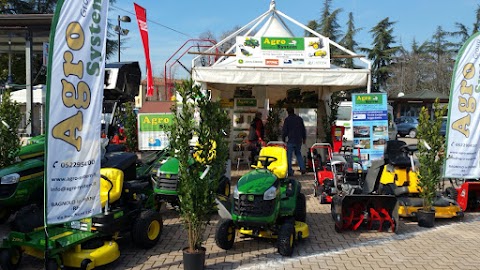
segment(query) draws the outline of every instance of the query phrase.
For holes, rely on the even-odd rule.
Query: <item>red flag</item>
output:
[[[152,74],[150,58],[149,51],[148,32],[146,16],[146,12],[145,8],[142,7],[135,3],[134,4],[135,10],[138,24],[142,39],[142,43],[143,43],[146,61],[147,81],[147,96],[153,96],[153,78]]]

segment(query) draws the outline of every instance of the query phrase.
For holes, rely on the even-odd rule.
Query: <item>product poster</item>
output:
[[[361,158],[364,169],[370,167],[372,160],[383,159],[385,146],[388,140],[388,119],[387,98],[387,94],[353,94],[352,99],[353,138],[354,146],[360,147]]]
[[[173,113],[139,113],[138,116],[138,144],[139,150],[162,150],[168,147],[169,143],[168,139],[168,135],[164,128],[167,126],[172,125],[173,121]]]

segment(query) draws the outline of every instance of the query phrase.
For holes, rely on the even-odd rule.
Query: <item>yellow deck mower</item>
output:
[[[399,211],[398,213],[400,217],[416,217],[417,212],[423,205],[423,199],[419,197],[418,174],[413,156],[417,150],[417,146],[412,144],[408,145],[404,141],[394,140],[387,142],[384,159],[382,162],[373,162],[367,174],[375,174],[379,183],[377,189],[379,194],[390,195],[394,195],[398,198],[399,204]],[[434,202],[435,214],[435,218],[444,218],[463,217],[464,213],[456,201],[439,192]]]

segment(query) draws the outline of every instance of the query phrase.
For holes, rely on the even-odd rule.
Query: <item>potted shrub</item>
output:
[[[418,171],[420,197],[423,198],[423,208],[417,211],[417,215],[418,225],[425,227],[434,227],[435,213],[433,205],[437,195],[437,190],[441,179],[442,167],[444,160],[444,148],[445,140],[440,131],[442,123],[442,117],[446,112],[447,106],[440,108],[438,98],[434,104],[434,119],[432,120],[427,107],[422,107],[419,118],[418,133],[419,142],[418,147],[419,173]]]
[[[204,233],[212,215],[216,212],[215,193],[217,189],[218,181],[225,171],[225,166],[228,156],[228,144],[226,135],[229,131],[230,123],[227,113],[221,107],[219,102],[213,102],[201,91],[200,86],[194,84],[192,80],[186,80],[176,85],[177,95],[180,97],[176,107],[171,108],[174,114],[173,123],[168,129],[171,154],[177,157],[179,162],[179,178],[178,191],[180,215],[188,236],[188,247],[183,249],[184,263],[184,269],[203,269],[205,260],[205,249],[201,246],[204,239]],[[198,142],[193,142],[195,138]]]

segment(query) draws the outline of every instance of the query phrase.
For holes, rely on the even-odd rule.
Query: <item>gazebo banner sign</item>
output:
[[[330,57],[329,42],[328,38],[322,37],[265,37],[243,36],[236,37],[236,55],[238,67],[277,67],[308,68],[330,68]]]

